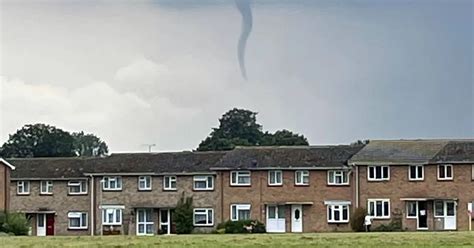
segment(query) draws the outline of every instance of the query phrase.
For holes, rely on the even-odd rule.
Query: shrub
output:
[[[365,227],[364,224],[366,213],[366,209],[359,207],[360,208],[356,208],[354,212],[350,221],[351,229],[356,232],[360,232],[365,231]]]
[[[248,220],[230,221],[229,219],[229,221],[222,223],[218,226],[218,230],[222,227],[225,231],[225,233],[264,233],[266,232],[265,225],[262,223],[256,220]]]
[[[29,221],[24,214],[20,213],[8,213],[3,215],[3,217],[0,217],[1,221],[3,221],[2,230],[2,232],[11,233],[15,235],[27,235],[28,233],[30,224]]]
[[[175,212],[176,231],[179,234],[190,234],[193,230],[194,226],[193,225],[193,212],[192,201],[193,203],[192,197],[185,197],[184,192],[183,193],[176,207]]]
[[[387,224],[382,224],[373,229],[373,231],[386,232],[402,231],[402,219],[403,214],[399,210],[395,210],[393,214],[392,212],[392,220]]]

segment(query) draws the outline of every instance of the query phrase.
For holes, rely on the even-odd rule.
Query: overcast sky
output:
[[[237,44],[241,27],[241,17],[233,1],[192,0],[170,0],[166,1],[55,1],[1,1],[1,56],[0,143],[6,142],[9,135],[26,123],[46,123],[71,131],[83,130],[97,135],[107,142],[112,152],[148,150],[143,144],[156,143],[155,151],[186,150],[195,148],[218,124],[218,117],[233,107],[245,108],[258,112],[258,121],[267,130],[288,129],[305,135],[312,144],[333,144],[346,143],[359,139],[406,138],[474,138],[473,0],[394,0],[252,1],[253,27],[247,45],[246,61],[248,81],[242,79],[237,58]]]

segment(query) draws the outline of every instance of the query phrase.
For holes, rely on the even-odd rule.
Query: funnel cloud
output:
[[[242,77],[247,80],[247,75],[245,63],[245,56],[246,44],[250,33],[252,28],[252,14],[250,6],[250,0],[235,0],[237,6],[242,16],[242,29],[240,37],[238,43],[238,56]]]

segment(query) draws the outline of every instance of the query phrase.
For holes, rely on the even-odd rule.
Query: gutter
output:
[[[285,171],[304,170],[347,170],[347,167],[343,166],[333,166],[331,167],[259,167],[255,168],[255,167],[240,168],[238,167],[234,168],[228,167],[211,167],[210,170],[218,171],[235,170],[246,170],[250,171],[269,170],[281,170]]]
[[[135,173],[137,172],[129,173],[84,173],[84,175],[89,176],[156,176],[175,175],[179,176],[194,175],[218,175],[216,174],[218,173],[209,171],[210,172],[180,172],[172,173],[174,172],[159,173],[151,172]]]

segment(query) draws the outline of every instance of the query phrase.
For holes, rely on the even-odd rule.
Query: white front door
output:
[[[292,232],[302,232],[303,230],[303,216],[302,205],[292,205],[291,210],[292,223],[291,228]]]
[[[286,226],[285,217],[285,206],[283,205],[270,205],[268,206],[267,207],[267,232],[285,232],[285,224]]]
[[[153,235],[154,233],[154,224],[152,216],[152,209],[137,209],[137,235]]]
[[[41,213],[37,214],[37,236],[46,236],[46,214],[42,214]]]
[[[447,230],[456,230],[457,226],[456,225],[456,203],[453,201],[446,201],[444,202],[445,208],[444,206],[446,213],[445,211],[445,216],[444,229]]]
[[[160,210],[160,229],[161,233],[166,234],[170,234],[171,232],[170,209],[164,209]]]

